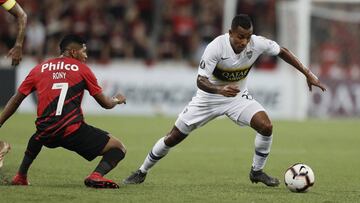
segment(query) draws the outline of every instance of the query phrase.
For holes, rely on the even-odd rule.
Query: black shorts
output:
[[[59,146],[75,152],[77,153],[89,161],[94,159],[99,156],[101,152],[108,142],[110,138],[107,132],[97,128],[89,125],[85,123],[82,123],[79,129],[73,133],[67,136],[60,141],[57,146],[54,146],[53,143],[48,145],[49,144],[43,144],[46,146],[52,148]]]

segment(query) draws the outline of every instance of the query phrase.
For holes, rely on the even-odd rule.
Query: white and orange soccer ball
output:
[[[291,166],[286,170],[285,175],[285,184],[290,191],[295,192],[306,192],[314,185],[315,179],[314,173],[312,169],[307,165],[300,163],[298,163]]]

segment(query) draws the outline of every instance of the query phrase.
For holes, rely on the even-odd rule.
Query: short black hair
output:
[[[81,45],[85,44],[86,43],[84,39],[81,37],[77,35],[71,34],[64,36],[61,41],[59,45],[60,46],[60,50],[61,54],[64,53],[64,52],[70,44],[75,43]]]
[[[245,29],[250,29],[252,27],[252,23],[251,19],[248,15],[244,14],[239,14],[235,16],[232,21],[231,28],[233,30],[234,30],[239,26]]]

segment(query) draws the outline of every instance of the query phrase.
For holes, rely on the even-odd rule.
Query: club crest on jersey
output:
[[[253,54],[253,52],[252,51],[248,51],[247,53],[246,51],[246,55],[248,59],[252,59],[251,58]]]
[[[205,69],[205,61],[203,60],[201,60],[200,64],[200,68],[203,69]]]

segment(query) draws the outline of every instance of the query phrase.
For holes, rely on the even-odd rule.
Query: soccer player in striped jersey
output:
[[[25,34],[25,30],[27,21],[27,16],[26,14],[20,5],[14,0],[0,0],[0,5],[17,19],[18,27],[18,32],[16,40],[14,47],[10,49],[7,56],[12,58],[12,65],[17,65],[20,63],[22,56],[22,48]],[[10,144],[4,141],[0,141],[0,169],[3,165],[4,156],[9,152],[10,148]]]
[[[249,176],[251,182],[256,183],[261,182],[268,186],[278,186],[280,183],[278,179],[266,174],[263,170],[270,150],[273,137],[272,128],[272,124],[265,110],[249,93],[247,89],[247,76],[254,63],[261,54],[277,55],[305,75],[310,91],[312,86],[316,86],[324,91],[325,89],[316,76],[308,69],[287,49],[279,46],[276,42],[253,34],[253,28],[251,20],[247,15],[242,14],[234,17],[229,32],[218,37],[211,42],[205,50],[199,65],[197,83],[198,90],[196,95],[192,100],[179,115],[172,129],[166,136],[159,139],[151,150],[138,170],[124,180],[124,184],[138,184],[144,181],[147,173],[156,163],[168,153],[171,148],[178,144],[183,140],[194,130],[204,125],[215,118],[220,116],[225,115],[235,123],[240,126],[249,126],[256,131],[253,161]]]
[[[107,132],[89,125],[85,123],[81,107],[84,90],[87,90],[103,108],[111,109],[120,104],[125,103],[126,98],[119,93],[110,98],[104,95],[102,89],[98,84],[96,77],[91,70],[85,63],[87,58],[85,41],[76,35],[66,35],[60,43],[61,57],[48,60],[34,67],[20,86],[15,94],[8,102],[0,117],[0,124],[3,125],[6,120],[11,117],[24,99],[32,92],[36,92],[38,100],[36,126],[36,131],[30,139],[22,162],[17,173],[12,180],[12,184],[17,185],[28,185],[27,174],[30,166],[41,150],[42,146],[50,148],[62,147],[77,153],[89,161],[93,160],[98,156],[102,156],[102,159],[96,168],[84,181],[85,185],[89,187],[100,188],[119,188],[118,184],[110,180],[102,177],[116,166],[125,156],[126,150],[122,142]]]

